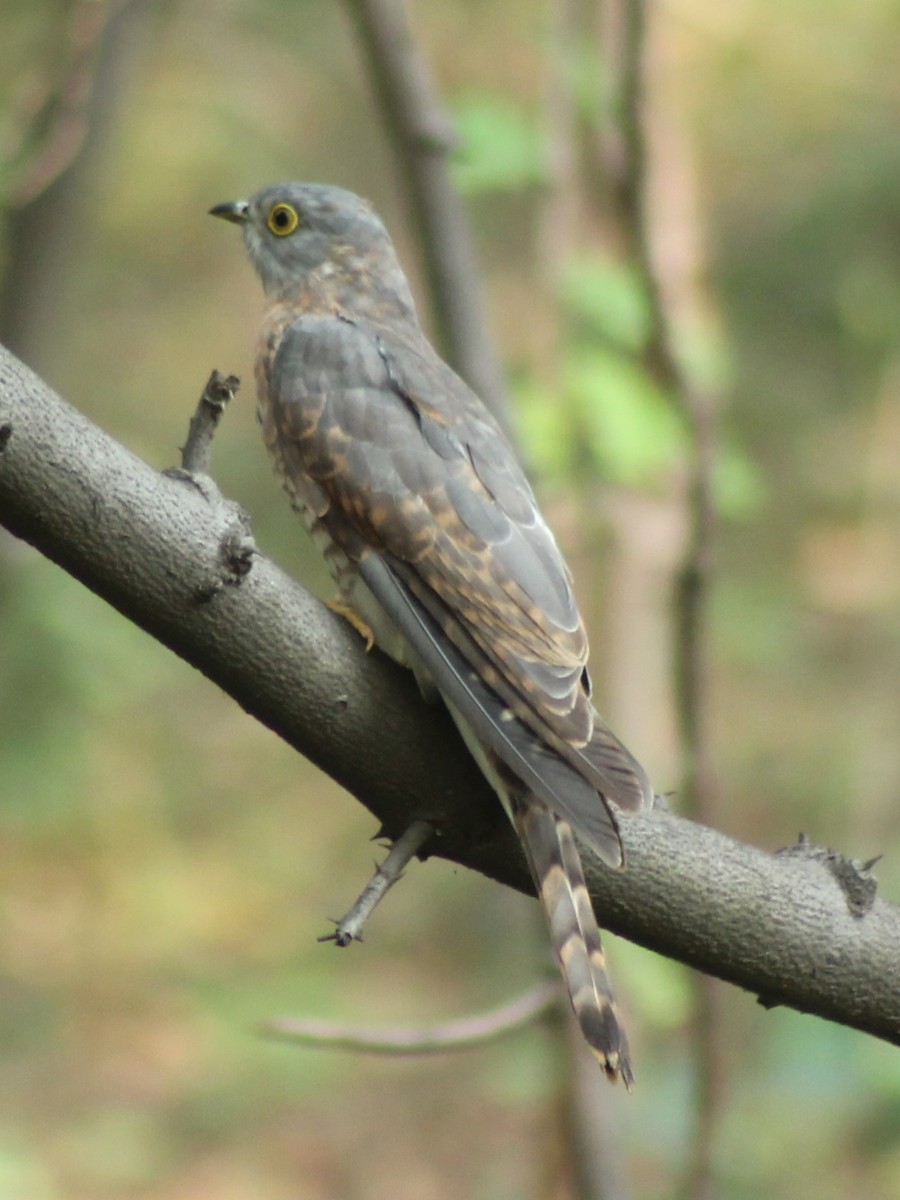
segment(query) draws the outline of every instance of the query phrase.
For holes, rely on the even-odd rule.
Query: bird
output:
[[[618,1014],[575,835],[612,868],[624,866],[618,814],[650,808],[654,796],[644,769],[592,708],[586,633],[567,566],[510,442],[486,406],[433,348],[420,324],[411,290],[386,227],[369,201],[334,185],[291,182],[265,187],[248,199],[216,204],[209,214],[238,225],[266,298],[255,369],[263,436],[283,485],[336,580],[341,611],[386,654],[414,671],[425,694],[437,691],[509,817],[521,841],[548,922],[551,940],[581,1032],[608,1077],[631,1088],[634,1078],[626,1034]]]

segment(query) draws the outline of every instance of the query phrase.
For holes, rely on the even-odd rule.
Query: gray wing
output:
[[[509,443],[481,403],[418,335],[332,315],[302,316],[286,333],[272,367],[264,427],[281,468],[341,549],[356,562],[367,585],[428,666],[440,691],[458,707],[480,739],[493,748],[517,776],[596,842],[616,837],[614,819],[597,802],[597,793],[630,810],[644,805],[651,794],[643,770],[593,713],[586,670],[587,643],[567,569]]]

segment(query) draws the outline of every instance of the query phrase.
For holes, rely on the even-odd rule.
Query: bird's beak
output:
[[[249,219],[249,206],[246,200],[219,203],[209,210],[209,214],[226,220],[236,224],[246,224]]]

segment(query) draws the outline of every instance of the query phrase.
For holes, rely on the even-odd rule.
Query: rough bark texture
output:
[[[430,820],[442,831],[431,850],[526,892],[531,886],[518,842],[442,710],[424,707],[412,679],[376,652],[367,656],[356,633],[249,546],[245,518],[207,482],[200,485],[157,473],[71,408],[8,352],[0,348],[0,521],[230,693],[243,707],[343,784],[397,837],[414,818]],[[756,993],[768,1004],[781,1003],[846,1024],[900,1045],[900,907],[867,894],[866,883],[844,860],[810,852],[774,856],[665,811],[622,819],[628,869],[616,873],[589,859],[586,872],[601,923],[628,938]]]

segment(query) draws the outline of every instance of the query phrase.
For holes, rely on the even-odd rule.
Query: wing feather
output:
[[[612,866],[619,866],[623,861],[616,817],[606,803],[598,804],[597,790],[564,760],[552,752],[521,722],[506,719],[506,708],[499,697],[423,609],[385,561],[375,553],[363,557],[358,565],[363,579],[389,617],[404,630],[405,637],[429,671],[439,691],[467,722],[477,738],[495,752],[524,785],[561,817],[570,820],[601,857]]]
[[[608,859],[616,835],[615,819],[597,800],[597,793],[629,810],[643,806],[652,795],[641,767],[592,711],[586,669],[588,646],[566,566],[514,454],[496,423],[461,380],[435,355],[423,336],[330,314],[309,314],[300,317],[285,333],[271,370],[268,406],[262,414],[267,440],[299,495],[315,490],[317,517],[334,543],[356,563],[370,590],[432,672],[438,689],[464,714],[478,734],[536,794],[588,836]]]

